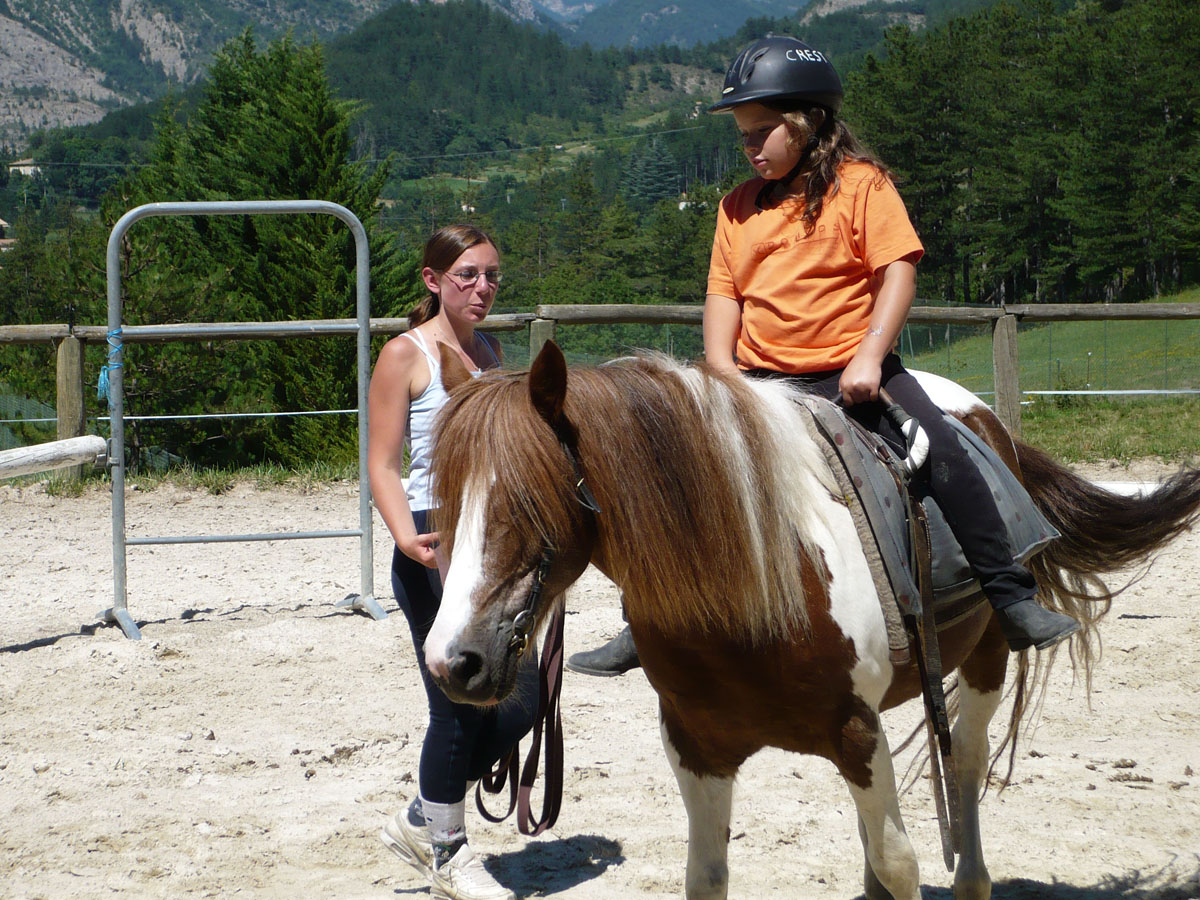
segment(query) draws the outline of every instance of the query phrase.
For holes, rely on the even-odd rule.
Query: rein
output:
[[[555,825],[561,806],[563,779],[563,741],[560,702],[563,655],[564,607],[560,603],[551,614],[539,667],[539,705],[532,732],[532,743],[522,770],[519,761],[519,744],[515,744],[507,755],[488,773],[481,778],[476,790],[476,804],[481,816],[492,822],[501,822],[516,810],[519,832],[532,837]],[[547,542],[533,577],[524,608],[514,618],[508,647],[520,657],[527,649],[546,581],[555,558],[554,548]],[[580,504],[593,515],[598,515],[601,511],[582,474],[575,448],[565,435],[564,422],[554,428],[561,447],[572,467],[575,495]],[[537,775],[539,748],[543,735],[546,766],[541,819],[534,819],[531,808],[532,787]],[[499,794],[506,783],[510,786],[509,809],[501,816],[491,815],[483,805],[483,792]]]

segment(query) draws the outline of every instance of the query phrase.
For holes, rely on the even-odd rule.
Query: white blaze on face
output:
[[[424,647],[427,667],[433,674],[444,677],[448,674],[447,667],[446,649],[469,621],[473,612],[471,598],[480,579],[483,567],[483,550],[485,497],[466,495],[463,501],[463,510],[456,533],[454,555],[443,577],[443,595],[439,610]]]

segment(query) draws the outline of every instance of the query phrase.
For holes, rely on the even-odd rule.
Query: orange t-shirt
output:
[[[918,260],[924,251],[894,184],[869,163],[853,161],[841,165],[839,191],[826,199],[813,231],[806,235],[798,201],[788,198],[774,208],[759,210],[754,205],[764,179],[755,177],[724,196],[719,209],[706,292],[735,299],[742,305],[741,327],[736,346],[738,366],[794,373],[815,372],[843,368],[850,362],[868,328],[880,280],[875,274],[883,267],[913,253]]]

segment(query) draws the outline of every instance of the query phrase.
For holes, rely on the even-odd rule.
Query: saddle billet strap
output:
[[[961,853],[961,812],[943,682],[943,673],[933,600],[929,526],[925,511],[915,496],[907,494],[913,563],[922,597],[920,616],[908,616],[925,704],[932,783],[945,864],[948,871],[954,871],[956,854]]]
[[[873,523],[885,522],[874,493],[850,477],[838,448],[851,448],[850,430],[860,426],[833,413],[830,405],[814,398],[802,398],[801,405],[811,413],[805,421],[820,446],[845,499],[877,587],[888,632],[891,662],[898,666],[906,665],[915,654],[926,712],[934,795],[947,868],[953,872],[955,855],[961,848],[961,815],[953,761],[934,606],[930,529],[924,508],[879,438],[866,431],[863,445],[891,477],[905,510],[909,536],[907,549],[889,530],[876,531]],[[906,560],[911,576],[907,579],[896,565],[883,565],[886,553],[893,561]],[[944,612],[956,618],[965,613],[957,607]]]

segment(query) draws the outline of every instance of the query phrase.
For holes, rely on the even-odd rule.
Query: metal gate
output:
[[[367,465],[367,393],[369,384],[370,348],[369,252],[366,231],[358,218],[348,209],[336,203],[314,200],[286,201],[165,202],[142,205],[127,212],[113,227],[107,247],[108,358],[100,379],[107,384],[111,431],[108,454],[111,467],[114,605],[98,614],[106,622],[117,622],[129,639],[139,640],[142,635],[128,612],[126,590],[126,547],[140,545],[288,540],[358,537],[360,541],[360,593],[341,600],[338,604],[365,611],[377,620],[387,617],[373,596],[372,514]],[[358,530],[127,538],[125,524],[125,464],[122,331],[123,307],[120,247],[124,235],[134,223],[144,218],[165,216],[280,215],[314,213],[331,215],[343,221],[353,233],[356,249],[357,368],[360,489]],[[253,323],[246,323],[247,330],[253,330]],[[311,333],[312,327],[304,326],[303,331]]]

